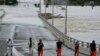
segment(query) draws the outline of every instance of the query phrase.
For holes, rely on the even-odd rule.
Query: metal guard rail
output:
[[[63,44],[69,48],[72,48],[70,49],[74,50],[74,45],[76,41],[79,41],[80,49],[79,48],[80,53],[87,54],[85,55],[90,55],[90,48],[89,47],[90,43],[82,41],[72,38],[68,36],[64,36],[66,35],[64,34],[57,29],[49,23],[48,24],[47,20],[40,15],[38,15],[43,22],[47,28],[47,30],[48,28],[55,37],[63,42]],[[97,52],[97,56],[100,56],[100,44],[96,44],[97,48],[96,46]]]

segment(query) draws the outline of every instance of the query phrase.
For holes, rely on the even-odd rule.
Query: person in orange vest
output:
[[[59,39],[56,43],[56,48],[57,46],[56,53],[57,51],[57,56],[61,56],[62,50],[62,43]]]
[[[38,45],[38,56],[43,56],[43,49],[44,45],[41,39],[40,38]]]
[[[75,44],[75,52],[74,56],[79,56],[79,42],[78,40]]]
[[[90,45],[90,56],[96,56],[96,46],[95,41],[94,39]]]

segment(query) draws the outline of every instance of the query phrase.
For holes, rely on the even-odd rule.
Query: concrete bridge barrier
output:
[[[40,15],[39,16],[47,28],[49,30],[50,30],[51,33],[58,39],[62,41],[64,45],[73,50],[74,50],[74,45],[76,41],[80,41],[79,42],[80,47],[79,52],[87,55],[90,55],[90,47],[89,49],[90,43],[82,41],[72,38],[68,36],[67,36],[54,27],[54,26],[47,22],[47,20]],[[97,52],[97,56],[100,56],[100,44],[96,44],[97,48],[96,46]]]
[[[2,20],[2,19],[5,15],[6,12],[2,9],[0,9],[0,11],[4,12],[0,15],[0,24]]]

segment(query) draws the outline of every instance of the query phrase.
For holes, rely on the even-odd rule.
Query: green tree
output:
[[[91,0],[70,0],[70,3],[73,5],[79,5],[84,6],[85,5],[89,5],[89,4]]]
[[[6,5],[14,5],[18,4],[18,1],[16,0],[5,0]]]
[[[37,4],[35,2],[34,6],[37,7]]]
[[[100,5],[100,0],[94,0],[94,2],[96,5]]]
[[[4,0],[0,0],[0,5],[4,3]]]

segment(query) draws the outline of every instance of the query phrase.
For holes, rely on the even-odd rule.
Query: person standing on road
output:
[[[43,56],[43,49],[44,45],[41,39],[40,38],[38,45],[38,56]]]
[[[31,55],[32,51],[32,38],[30,36],[29,41],[29,52]]]
[[[31,37],[29,39],[29,53],[32,54],[33,54],[33,49],[35,46],[35,44]]]
[[[79,56],[79,42],[78,40],[75,44],[75,52],[74,56]]]
[[[8,55],[13,56],[12,52],[13,50],[13,42],[11,38],[9,38],[7,42],[8,51],[7,49],[8,53]]]
[[[57,46],[56,53],[57,51],[57,56],[61,56],[62,50],[62,43],[59,39],[56,43],[56,48]]]
[[[96,44],[94,39],[90,45],[90,56],[96,56]]]

